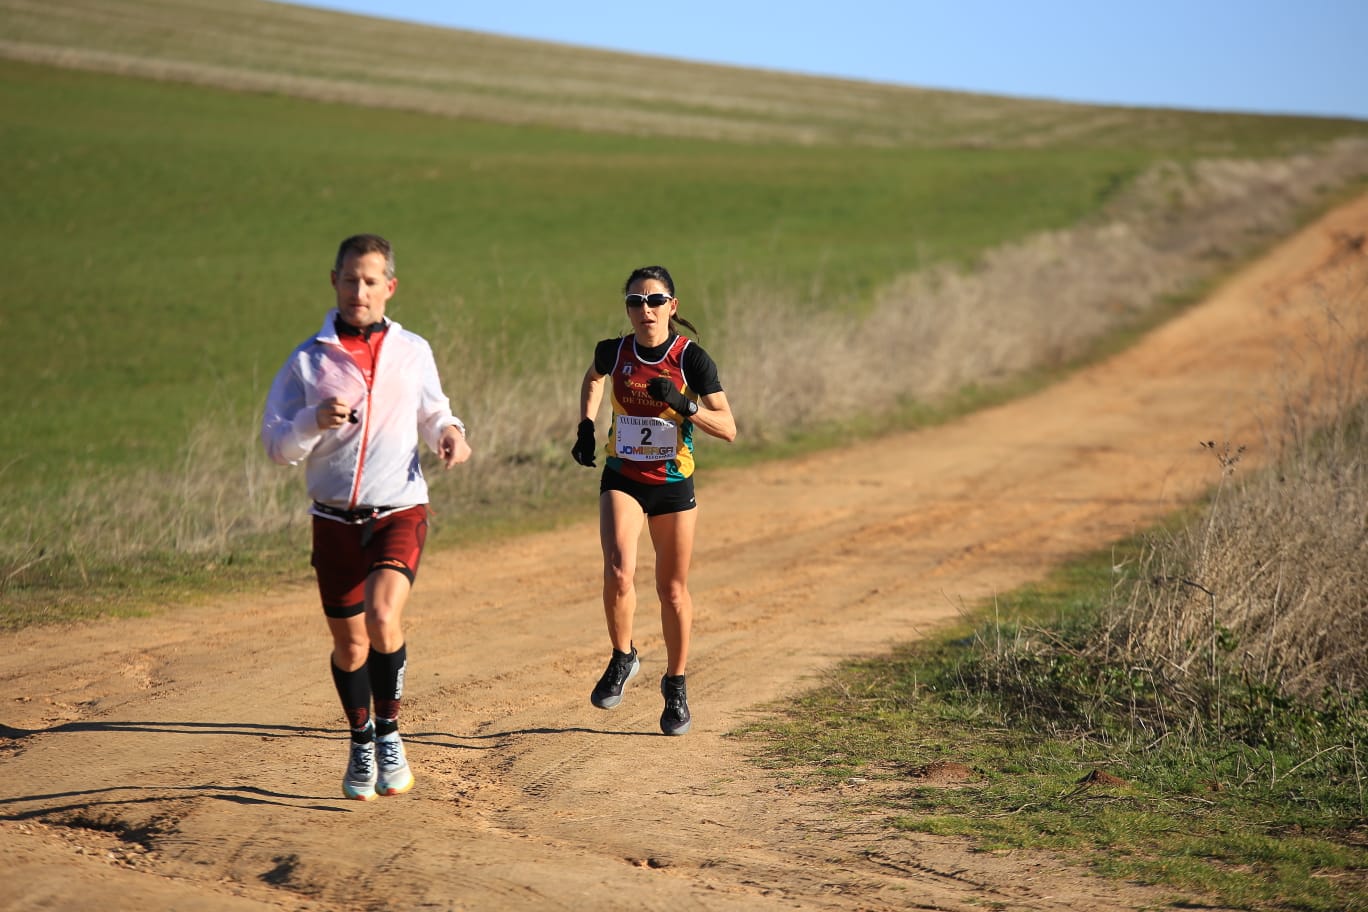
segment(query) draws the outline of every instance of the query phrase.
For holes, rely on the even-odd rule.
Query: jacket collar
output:
[[[340,338],[336,329],[336,321],[338,317],[338,310],[334,307],[328,311],[324,318],[323,325],[315,337],[318,341],[327,343],[340,344]],[[387,333],[401,329],[400,324],[386,316],[383,321],[387,328]]]

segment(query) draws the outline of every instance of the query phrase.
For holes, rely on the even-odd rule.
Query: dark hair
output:
[[[675,297],[675,286],[667,268],[658,265],[640,267],[634,270],[629,276],[623,287],[623,291],[625,295],[636,282],[647,280],[655,280],[665,285],[670,295]],[[698,331],[693,324],[676,313],[670,317],[671,329],[677,332],[676,323],[688,328],[695,337],[699,335]]]
[[[372,253],[382,253],[386,260],[385,274],[387,279],[395,278],[395,259],[391,244],[383,237],[373,234],[358,234],[347,238],[341,242],[337,252],[334,267],[334,272],[340,272],[348,255],[362,256]]]

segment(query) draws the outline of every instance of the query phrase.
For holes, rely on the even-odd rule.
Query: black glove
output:
[[[595,467],[595,428],[593,419],[585,418],[579,424],[577,434],[577,440],[571,452],[575,461],[581,465],[589,467]]]
[[[646,390],[651,397],[667,405],[682,416],[688,417],[696,413],[698,409],[697,405],[682,394],[666,376],[656,376],[647,383]]]

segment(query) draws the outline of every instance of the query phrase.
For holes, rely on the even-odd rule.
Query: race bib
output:
[[[678,449],[678,424],[663,418],[620,415],[616,417],[614,437],[615,454],[618,458],[635,461],[656,461],[676,458]]]

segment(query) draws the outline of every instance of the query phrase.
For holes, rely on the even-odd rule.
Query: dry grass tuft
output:
[[[1153,668],[1165,686],[1196,704],[1220,690],[1221,677],[1228,676],[1315,704],[1340,693],[1360,693],[1368,689],[1368,446],[1368,289],[1361,288],[1354,299],[1342,302],[1339,329],[1353,341],[1320,381],[1323,388],[1288,401],[1273,443],[1281,454],[1273,469],[1243,479],[1239,474],[1240,449],[1227,444],[1207,444],[1220,466],[1221,482],[1208,512],[1199,521],[1148,545],[1127,598],[1119,600],[1106,624],[1110,633],[1102,646],[1113,660]]]

